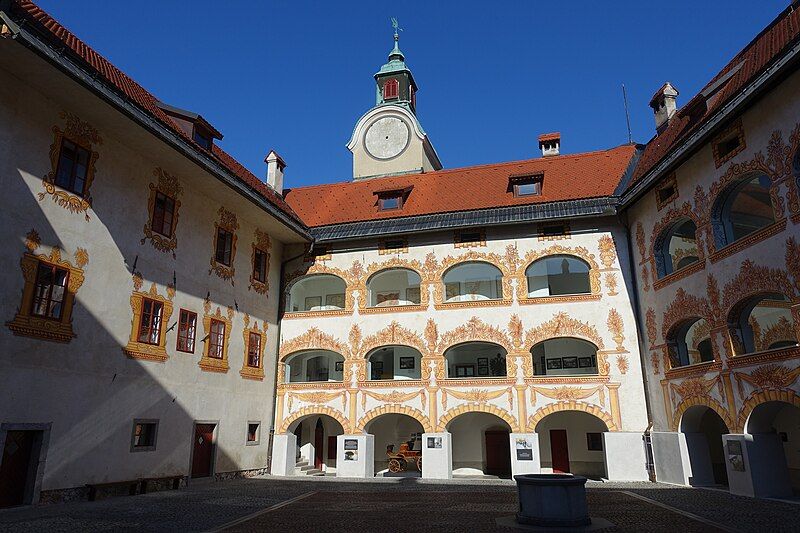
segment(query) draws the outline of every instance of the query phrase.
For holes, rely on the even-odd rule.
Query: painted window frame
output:
[[[197,320],[197,313],[181,307],[179,314],[178,329],[176,343],[176,350],[185,353],[194,353],[196,344]],[[190,320],[184,321],[185,316]],[[185,340],[185,344],[182,345],[182,340]],[[186,323],[187,327],[183,328]],[[191,327],[187,326],[191,323]]]

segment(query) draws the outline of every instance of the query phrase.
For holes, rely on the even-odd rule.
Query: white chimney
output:
[[[267,185],[274,189],[277,193],[282,194],[283,190],[283,177],[286,164],[282,158],[273,150],[271,150],[265,159],[267,166],[267,172],[266,181]]]
[[[678,90],[669,82],[666,82],[655,94],[650,102],[650,106],[653,110],[656,124],[656,129],[658,134],[662,133],[669,124],[670,120],[675,114],[677,110],[677,97],[679,94]]]
[[[560,132],[554,132],[552,133],[543,134],[538,137],[539,147],[542,152],[542,157],[555,156],[560,154]]]

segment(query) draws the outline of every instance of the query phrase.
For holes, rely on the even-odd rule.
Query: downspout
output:
[[[639,290],[636,275],[636,269],[635,267],[636,259],[633,251],[630,228],[627,222],[627,216],[623,217],[622,213],[618,213],[618,220],[625,230],[626,242],[629,259],[629,268],[634,297],[632,298],[634,310],[636,328],[639,341],[639,345],[640,367],[642,371],[642,375],[646,412],[648,423],[647,427],[644,432],[644,440],[646,459],[646,466],[650,480],[655,483],[656,479],[650,438],[653,424],[648,381],[647,379],[644,353],[647,351],[642,349],[644,344],[643,328],[641,322],[641,309],[639,299]]]
[[[277,328],[277,341],[275,359],[275,365],[273,369],[273,388],[274,400],[270,421],[267,464],[267,468],[271,473],[271,465],[275,427],[275,418],[277,406],[278,365],[280,364],[280,346],[282,319],[285,312],[285,299],[283,296],[285,289],[285,269],[287,264],[305,255],[313,253],[315,243],[312,239],[309,249],[295,256],[281,262],[279,274],[279,305],[278,314],[276,322]]]

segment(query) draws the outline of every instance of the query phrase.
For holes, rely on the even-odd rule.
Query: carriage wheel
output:
[[[419,471],[422,472],[422,457],[421,455],[417,458],[416,463],[416,465]]]
[[[402,466],[399,460],[397,459],[391,459],[389,462],[388,469],[389,467],[390,472],[395,473],[402,471]]]

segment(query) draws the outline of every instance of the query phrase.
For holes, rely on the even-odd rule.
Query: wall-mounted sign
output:
[[[432,449],[441,449],[442,447],[442,437],[428,437],[427,440],[427,448]]]
[[[726,442],[727,446],[728,460],[731,466],[734,471],[743,472],[745,471],[742,448],[742,443],[737,440],[729,440]]]
[[[533,443],[527,438],[522,437],[516,439],[515,443],[516,455],[518,461],[533,461]]]
[[[344,449],[347,450],[358,450],[358,440],[356,439],[344,439]]]

